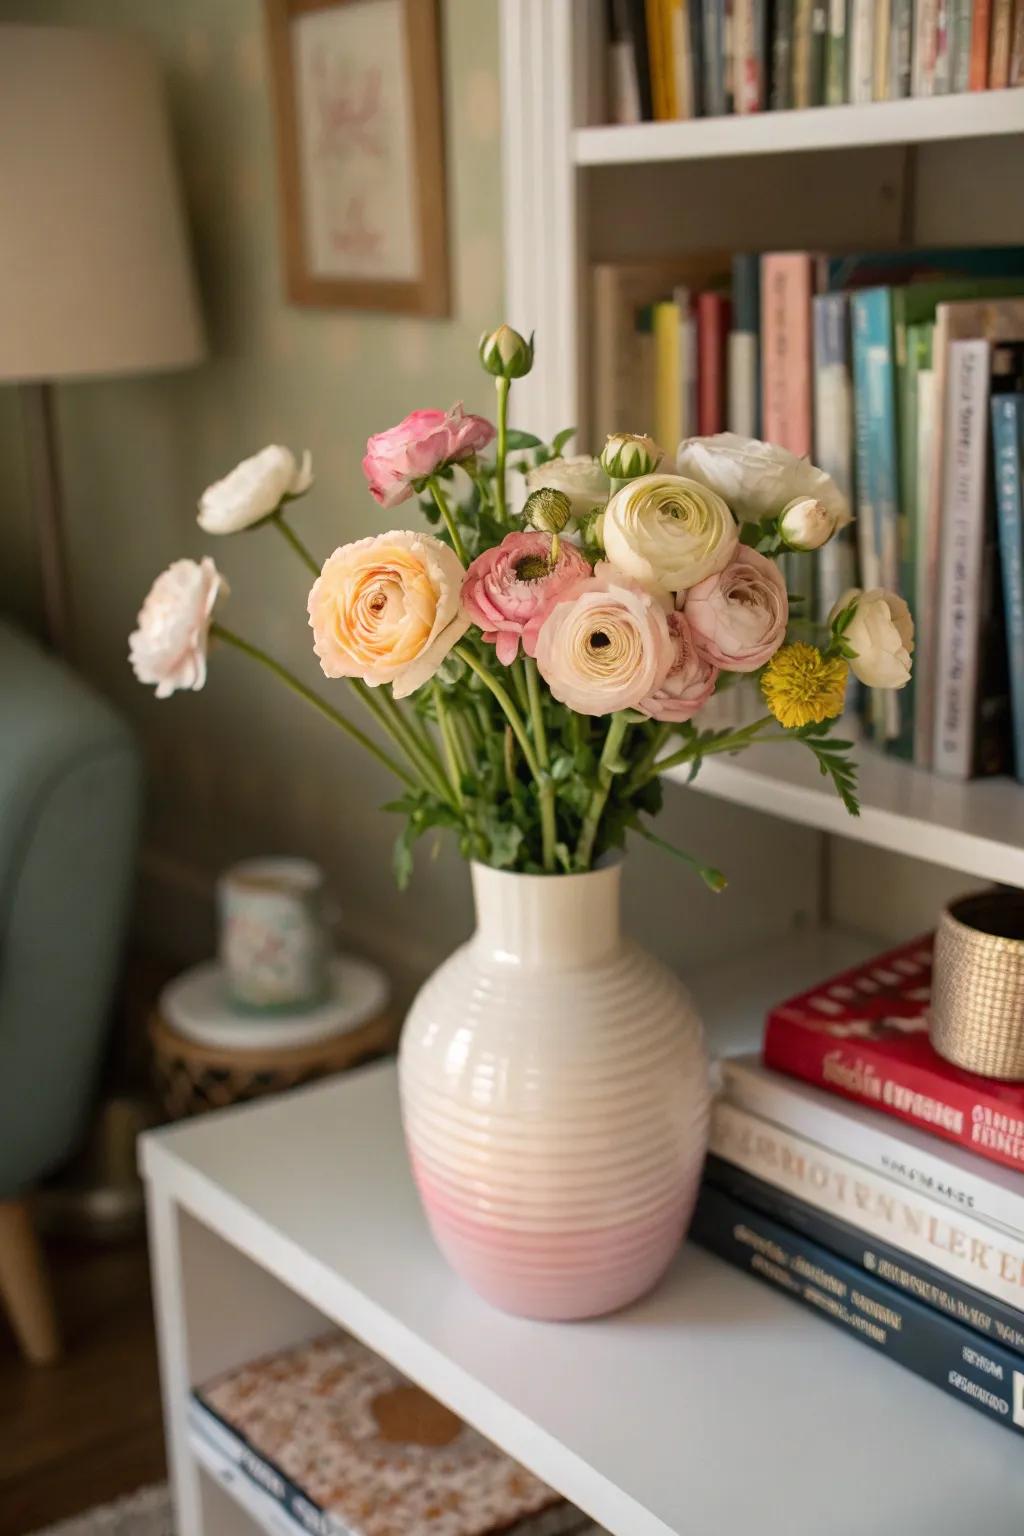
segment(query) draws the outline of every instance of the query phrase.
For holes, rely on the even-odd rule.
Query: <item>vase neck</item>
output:
[[[535,969],[566,970],[578,968],[616,951],[620,941],[619,897],[621,865],[617,863],[603,869],[577,875],[539,875],[515,874],[474,863],[471,869],[478,925],[473,943],[495,961]]]

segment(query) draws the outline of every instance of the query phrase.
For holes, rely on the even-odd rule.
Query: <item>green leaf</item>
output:
[[[550,772],[552,780],[557,783],[567,779],[573,770],[573,759],[568,753],[560,753],[553,759]]]
[[[535,435],[528,432],[516,429],[510,429],[507,434],[507,447],[510,452],[535,448],[542,445],[542,440]]]
[[[574,435],[576,431],[576,426],[564,428],[554,436],[551,445],[553,456],[557,457],[561,454],[565,446]]]

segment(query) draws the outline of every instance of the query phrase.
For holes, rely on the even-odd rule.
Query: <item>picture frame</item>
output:
[[[295,304],[379,310],[425,316],[449,314],[449,291],[441,60],[438,0],[265,0],[277,132],[282,252],[287,294]]]

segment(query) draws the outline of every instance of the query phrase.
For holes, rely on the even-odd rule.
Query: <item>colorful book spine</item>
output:
[[[920,497],[921,481],[918,454],[921,435],[919,417],[919,380],[922,372],[930,368],[933,326],[926,322],[906,325],[901,304],[899,316],[894,328],[897,376],[897,407],[899,426],[899,547],[900,591],[908,603],[917,626],[920,618],[932,605],[921,578],[925,558],[924,549],[923,521],[928,503]],[[893,745],[894,752],[908,761],[914,759],[917,724],[916,681],[913,675],[902,693],[899,707],[900,733]]]
[[[817,295],[813,301],[814,394],[814,462],[829,473],[853,507],[853,411],[850,361],[848,295],[842,292]],[[852,526],[843,530],[818,552],[818,617],[823,623],[834,604],[843,593],[856,583],[856,560]]]
[[[1024,0],[1014,0],[1011,44],[1008,83],[1010,87],[1024,86]]]
[[[775,0],[773,11],[771,82],[770,106],[772,110],[787,110],[793,106],[792,88],[794,7],[794,0]]]
[[[727,429],[740,435],[760,437],[760,257],[755,253],[737,253],[732,259],[732,328],[729,334],[727,368]]]
[[[720,116],[726,113],[724,64],[726,43],[725,34],[725,0],[700,0],[703,20],[704,51],[703,56],[703,93],[705,114],[709,116]]]
[[[934,504],[932,486],[936,466],[939,405],[937,378],[934,368],[929,365],[918,370],[916,410],[917,414],[915,587],[912,605],[915,616],[914,719],[914,743],[913,760],[916,766],[930,771],[934,710],[934,692],[927,674],[919,672],[917,664],[921,656],[933,648],[935,617],[935,591],[928,552],[932,541],[930,524]]]
[[[874,34],[875,0],[850,0],[849,88],[847,97],[852,104],[864,104],[873,100],[874,82]]]
[[[949,94],[951,61],[950,47],[951,39],[951,0],[937,0],[936,7],[934,78],[933,95]]]
[[[832,1254],[828,1250],[713,1187],[705,1186],[701,1191],[690,1235],[709,1251],[794,1298],[897,1363],[1017,1433],[1024,1434],[1024,1372],[1017,1356]]]
[[[707,1159],[704,1175],[706,1182],[805,1236],[844,1259],[927,1306],[942,1313],[1022,1357],[1024,1370],[1024,1312],[1005,1306],[973,1288],[959,1283],[935,1265],[910,1256],[876,1237],[869,1240],[855,1226],[819,1210],[712,1155]]]
[[[638,123],[643,117],[637,71],[637,57],[633,42],[631,27],[632,23],[628,0],[608,0],[608,75],[609,115],[612,122],[623,124]]]
[[[792,105],[797,109],[813,106],[812,44],[813,14],[815,0],[795,0],[794,11],[793,64],[793,86]]]
[[[814,259],[809,253],[767,253],[761,260],[762,376],[762,431],[765,439],[801,456],[810,456],[812,445],[811,302],[814,286]]]
[[[720,1064],[724,1087],[731,1103],[808,1139],[910,1189],[923,1191],[955,1212],[966,1213],[1024,1243],[1024,1184],[1016,1173],[983,1160],[959,1147],[944,1146],[926,1131],[897,1123],[851,1100],[811,1088],[803,1082],[765,1067],[757,1056],[725,1057]]]
[[[973,91],[986,89],[988,85],[989,48],[992,10],[992,0],[974,0],[972,18],[970,56],[968,86]]]
[[[949,345],[937,643],[936,660],[933,767],[936,772],[957,779],[968,779],[973,772],[978,692],[978,663],[981,620],[980,605],[986,500],[986,446],[988,431],[989,342],[982,340],[958,340]]]
[[[828,36],[826,54],[826,77],[825,100],[828,105],[840,105],[847,101],[848,63],[847,34],[849,0],[829,0],[828,15]]]
[[[651,83],[650,54],[648,44],[645,0],[626,0],[627,23],[635,61],[635,75],[639,97],[641,119],[647,121],[654,119]]]
[[[654,431],[657,441],[667,446],[667,451],[673,453],[683,435],[683,418],[682,381],[683,374],[681,316],[679,305],[673,299],[657,303],[652,307],[655,365]]]
[[[872,83],[872,97],[875,101],[888,99],[890,86],[890,67],[892,8],[892,0],[874,0]]]
[[[892,0],[891,18],[889,96],[892,100],[905,98],[911,95],[913,11],[914,0]]]
[[[937,0],[914,0],[912,90],[913,97],[929,97],[935,93],[935,64],[937,40]]]
[[[759,86],[755,34],[754,0],[735,0],[734,27],[734,107],[737,114],[748,114],[760,110]]]
[[[1024,784],[1024,394],[995,395],[991,402],[995,498],[998,521],[1000,560],[1002,573],[1012,712],[1015,777]]]
[[[973,0],[950,0],[950,90],[955,93],[966,92],[969,88],[973,16]]]
[[[255,1518],[261,1528],[285,1536],[329,1536],[346,1531],[344,1526],[307,1499],[300,1489],[274,1465],[258,1454],[194,1394],[189,1400],[187,1411],[189,1438],[192,1449],[210,1474]]]
[[[725,429],[725,404],[726,339],[729,326],[729,302],[721,293],[703,292],[697,296],[696,309],[697,344],[697,433],[702,436],[715,434]]]
[[[671,116],[668,85],[669,61],[666,54],[661,0],[645,0],[645,14],[653,115],[656,120],[666,120]]]
[[[676,117],[680,119],[692,119],[696,114],[692,51],[690,41],[691,33],[689,17],[690,0],[664,0],[666,9],[667,45],[669,52],[670,66],[673,72],[673,103]]]
[[[712,1108],[709,1149],[713,1154],[814,1207],[847,1221],[871,1237],[886,1240],[902,1251],[937,1265],[950,1275],[1017,1310],[1024,1304],[1024,1243],[961,1212],[955,1212],[922,1191],[911,1190],[797,1134],[719,1099]]]
[[[1013,0],[992,0],[992,11],[989,65],[989,88],[995,89],[1006,88],[1010,82],[1010,65],[1013,29]]]

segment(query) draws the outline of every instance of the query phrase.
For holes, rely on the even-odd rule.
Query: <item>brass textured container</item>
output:
[[[961,898],[944,910],[936,933],[929,1033],[932,1045],[941,1056],[962,1069],[991,1078],[1024,1081],[1024,893],[995,891]]]

